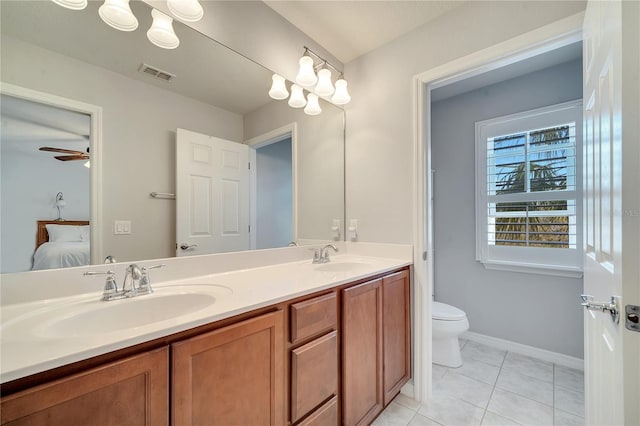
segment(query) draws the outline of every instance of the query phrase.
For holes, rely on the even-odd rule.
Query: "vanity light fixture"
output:
[[[138,26],[138,22],[129,5],[129,0],[105,0],[104,4],[98,10],[99,15],[104,22],[115,29],[123,31],[134,31]]]
[[[203,9],[198,0],[167,0],[167,6],[170,12],[175,16],[180,19],[184,21],[191,22],[195,22],[200,20],[203,16]]]
[[[308,115],[316,115],[320,114],[322,110],[321,109],[319,103],[319,99],[317,95],[313,93],[309,93],[307,97],[307,104],[305,108],[304,107],[304,112]]]
[[[343,105],[349,103],[351,99],[347,89],[347,82],[342,77],[336,81],[335,86],[335,91],[331,100],[335,104],[339,105]]]
[[[318,80],[317,84],[315,88],[315,93],[320,96],[331,96],[334,92],[334,88],[333,84],[331,80],[331,71],[326,67],[319,70],[318,75]]]
[[[308,50],[307,48],[304,55],[299,59],[299,69],[298,73],[296,77],[296,81],[299,85],[304,86],[311,86],[315,84],[318,79],[315,73],[314,68],[314,62],[312,58],[307,54]]]
[[[301,108],[305,106],[307,102],[304,96],[302,87],[295,84],[291,85],[291,95],[288,102],[288,105],[294,108]]]
[[[180,42],[173,28],[173,19],[167,15],[155,9],[153,9],[151,13],[153,18],[153,22],[151,27],[147,32],[148,39],[156,46],[166,49],[174,49],[179,46]]]
[[[269,92],[269,96],[274,99],[279,100],[285,99],[289,96],[289,92],[287,90],[284,77],[277,74],[273,74],[272,79],[272,84],[271,88]]]
[[[73,10],[83,10],[88,5],[88,1],[86,0],[51,0],[55,3],[63,7]]]
[[[66,206],[66,202],[63,197],[63,193],[62,192],[58,192],[56,196],[56,200],[55,204],[58,211],[58,217],[56,220],[60,221],[64,221],[64,220],[61,216],[61,208],[63,208]]]

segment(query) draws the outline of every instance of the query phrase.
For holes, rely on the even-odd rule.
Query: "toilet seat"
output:
[[[432,306],[432,319],[436,320],[447,321],[457,321],[464,320],[466,316],[465,312],[453,306],[444,303],[433,301]]]

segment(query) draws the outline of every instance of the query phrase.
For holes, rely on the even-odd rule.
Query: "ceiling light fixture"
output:
[[[167,15],[155,9],[153,9],[151,13],[153,18],[153,24],[147,32],[148,39],[156,46],[166,49],[174,49],[178,47],[181,42],[175,33],[173,27],[173,19]]]
[[[272,84],[271,88],[269,92],[269,96],[274,99],[279,100],[285,99],[289,96],[289,92],[287,90],[284,77],[277,74],[273,74],[272,79]]]
[[[195,22],[200,20],[203,16],[203,9],[198,0],[167,0],[167,5],[170,12],[175,16],[180,19],[184,21],[191,22]]]
[[[54,3],[71,10],[80,10],[84,9],[88,5],[88,1],[86,0],[52,0]]]
[[[129,0],[105,0],[104,4],[98,10],[99,15],[104,22],[113,28],[123,31],[134,31],[138,26],[138,21],[137,19],[131,10],[129,4]]]

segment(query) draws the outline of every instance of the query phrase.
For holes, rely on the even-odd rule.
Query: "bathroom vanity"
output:
[[[200,285],[216,287],[215,303],[172,318],[115,332],[106,325],[102,336],[89,326],[78,325],[74,335],[49,337],[48,322],[36,319],[42,302],[27,302],[3,307],[2,340],[3,372],[1,424],[147,424],[338,425],[370,424],[410,378],[410,260],[343,255],[324,265],[313,265],[309,260],[292,262],[168,282],[158,282],[148,300],[198,293]],[[130,303],[135,310],[135,299],[99,303],[116,305]],[[29,317],[40,324],[29,332]],[[22,322],[21,338],[12,329]],[[84,296],[70,296],[72,305]],[[65,301],[47,301],[47,308]],[[64,330],[65,323],[57,321],[54,326]],[[200,293],[197,300],[208,298]]]

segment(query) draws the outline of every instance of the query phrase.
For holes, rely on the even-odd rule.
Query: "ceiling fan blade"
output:
[[[87,160],[89,159],[89,155],[83,154],[81,155],[73,155],[59,156],[55,156],[54,158],[61,161],[70,161],[83,160]]]
[[[69,154],[78,155],[86,155],[84,152],[80,151],[64,149],[60,148],[46,147],[40,147],[39,150],[42,151],[52,152]]]

